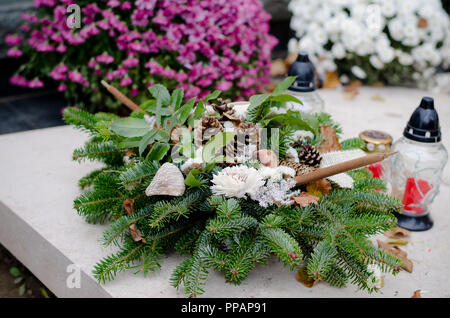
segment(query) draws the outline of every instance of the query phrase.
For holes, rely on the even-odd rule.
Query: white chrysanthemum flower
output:
[[[251,168],[243,165],[225,168],[215,175],[213,177],[212,181],[213,185],[211,189],[214,195],[223,195],[227,197],[232,197],[243,198],[247,195],[255,194],[265,183],[260,173],[255,168]]]

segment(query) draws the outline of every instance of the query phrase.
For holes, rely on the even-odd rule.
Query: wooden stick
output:
[[[140,107],[127,97],[123,94],[117,89],[113,86],[107,83],[106,81],[102,80],[101,83],[108,91],[125,105],[131,110],[140,112],[145,113]]]
[[[297,185],[301,185],[324,178],[348,171],[369,165],[378,162],[382,161],[392,155],[396,153],[394,152],[390,153],[376,153],[367,155],[363,157],[351,160],[324,168],[320,168],[309,173],[304,175],[298,176],[295,179]]]

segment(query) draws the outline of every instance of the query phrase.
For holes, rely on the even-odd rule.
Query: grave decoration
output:
[[[222,272],[229,283],[239,285],[257,265],[265,265],[270,257],[276,256],[282,264],[314,281],[324,281],[341,288],[350,282],[369,291],[376,291],[374,268],[396,274],[400,268],[400,260],[371,244],[369,236],[395,228],[396,219],[392,212],[398,211],[401,202],[382,193],[386,183],[379,179],[374,179],[368,169],[354,169],[384,159],[384,154],[379,158],[368,156],[360,149],[366,145],[358,138],[339,140],[341,129],[327,113],[308,114],[284,109],[287,102],[302,102],[284,91],[294,82],[295,77],[288,77],[278,85],[272,93],[251,96],[249,102],[232,103],[219,97],[219,90],[201,99],[183,102],[183,89],[177,89],[171,93],[161,84],[149,88],[153,98],[135,108],[129,117],[121,118],[113,114],[102,113],[92,114],[76,108],[67,108],[64,113],[64,120],[91,135],[84,146],[73,151],[73,159],[98,161],[104,164],[79,180],[79,186],[86,191],[74,200],[74,208],[90,223],[110,223],[102,238],[104,246],[115,245],[117,252],[99,261],[92,272],[103,283],[114,279],[122,271],[131,270],[145,274],[164,266],[163,257],[174,251],[186,257],[173,272],[169,282],[175,287],[182,287],[188,296],[194,297],[205,292],[204,285],[210,270]],[[117,96],[118,91],[104,83]]]

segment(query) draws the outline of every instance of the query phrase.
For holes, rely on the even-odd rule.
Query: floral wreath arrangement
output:
[[[67,108],[64,113],[64,121],[89,133],[90,138],[83,147],[73,150],[73,160],[93,160],[102,162],[104,166],[79,179],[79,186],[87,191],[74,200],[74,208],[90,223],[111,222],[103,236],[104,245],[116,245],[117,252],[99,261],[94,269],[94,275],[101,282],[111,281],[120,271],[134,269],[145,274],[161,267],[162,257],[174,250],[187,257],[175,269],[170,280],[174,287],[184,286],[185,293],[191,297],[204,293],[203,285],[210,269],[223,272],[228,283],[240,284],[257,264],[266,264],[269,257],[276,255],[281,263],[302,274],[309,282],[325,281],[334,286],[343,287],[350,281],[362,289],[375,290],[373,267],[377,266],[383,272],[397,273],[401,265],[398,258],[372,245],[368,237],[395,227],[396,220],[393,214],[402,203],[382,193],[384,181],[372,178],[370,170],[358,169],[307,182],[298,182],[302,178],[329,169],[336,163],[359,157],[364,143],[358,137],[339,142],[340,127],[325,113],[310,115],[286,109],[286,102],[301,102],[293,96],[282,94],[296,77],[288,77],[278,85],[272,93],[252,96],[249,102],[232,102],[222,99],[219,90],[195,102],[195,97],[183,104],[183,89],[176,89],[172,94],[163,86],[158,84],[148,88],[153,98],[136,107],[129,117],[121,118],[114,114],[102,113],[92,114],[76,108]]]
[[[183,88],[187,99],[195,96],[203,98],[216,89],[224,91],[228,98],[248,97],[261,90],[263,85],[269,82],[271,51],[277,40],[269,34],[269,15],[258,0],[198,0],[190,1],[168,0],[141,0],[133,1],[117,0],[87,1],[59,0],[35,0],[36,13],[26,13],[22,15],[24,22],[18,34],[11,34],[6,37],[6,44],[11,46],[7,55],[15,59],[25,55],[28,60],[10,80],[12,84],[32,88],[44,87],[44,79],[50,78],[59,84],[58,90],[63,91],[68,101],[91,110],[106,107],[111,110],[122,105],[101,90],[98,84],[103,77],[139,102],[148,98],[146,85],[161,83],[170,89]],[[74,4],[71,15],[66,11]]]
[[[339,75],[345,75],[351,79],[365,80],[370,84],[380,81],[395,85],[415,84],[432,79],[438,66],[448,67],[450,63],[450,19],[440,0],[384,0],[344,1],[328,0],[324,1],[304,0],[291,0],[288,7],[293,14],[290,24],[297,36],[289,41],[289,52],[307,51],[320,74],[337,71]]]

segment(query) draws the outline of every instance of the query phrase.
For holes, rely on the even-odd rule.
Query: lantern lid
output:
[[[294,82],[288,89],[293,91],[302,92],[310,92],[316,89],[315,81],[315,77],[314,66],[310,61],[307,53],[301,52],[298,55],[297,59],[290,67],[288,72],[288,76],[298,76]]]
[[[407,138],[415,141],[427,143],[436,143],[441,141],[441,132],[439,122],[439,118],[437,112],[434,107],[434,99],[430,97],[423,97],[419,106],[415,110],[411,116],[409,121],[405,127],[403,135]]]

